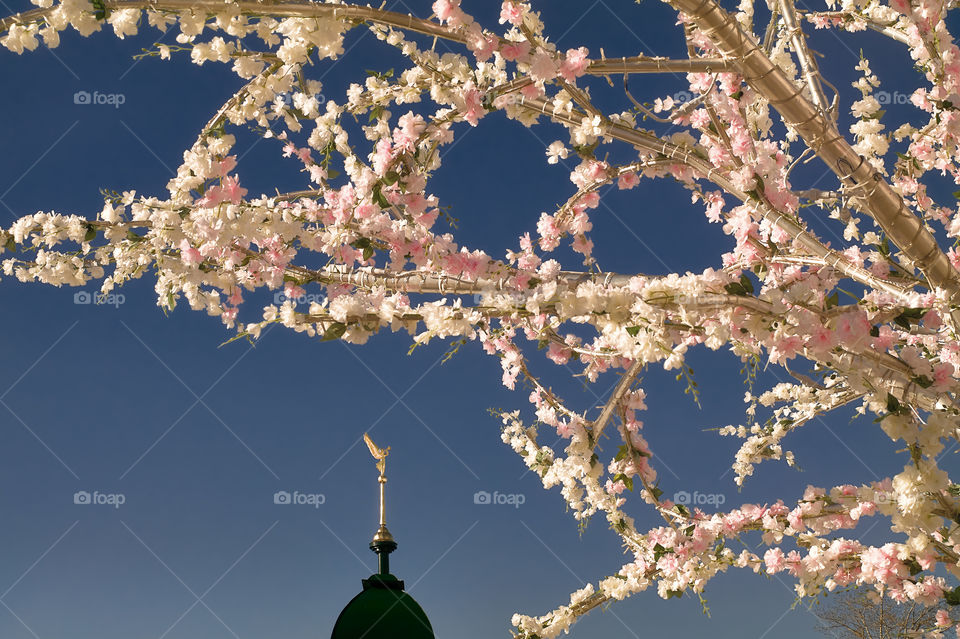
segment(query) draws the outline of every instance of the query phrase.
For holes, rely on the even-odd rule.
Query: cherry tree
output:
[[[184,304],[217,318],[239,338],[256,340],[271,323],[320,339],[362,344],[379,331],[407,331],[416,345],[435,339],[478,344],[501,363],[504,386],[525,388],[533,408],[502,412],[502,437],[550,489],[558,486],[576,520],[602,515],[629,556],[616,575],[598,576],[551,612],[513,616],[515,637],[556,637],[595,607],[654,588],[662,598],[702,592],[712,577],[731,568],[792,576],[798,596],[863,585],[895,601],[937,606],[960,604],[960,488],[937,463],[946,444],[959,440],[960,300],[960,212],[948,184],[960,182],[960,53],[945,22],[953,0],[833,0],[822,10],[801,10],[790,0],[723,8],[714,0],[667,0],[682,28],[687,57],[610,57],[583,47],[558,50],[543,27],[550,8],[516,0],[502,2],[498,24],[480,24],[458,0],[436,0],[431,14],[418,17],[335,1],[33,0],[37,8],[0,20],[0,44],[16,54],[59,45],[59,33],[72,28],[84,36],[111,29],[120,38],[173,27],[177,44],[157,44],[146,55],[227,64],[245,83],[201,128],[164,194],[111,193],[90,216],[37,212],[0,231],[4,277],[64,286],[99,282],[103,294],[150,273],[162,309]],[[792,381],[747,395],[746,423],[718,430],[742,441],[732,465],[739,486],[765,461],[796,462],[783,440],[812,420],[847,405],[868,416],[906,455],[902,473],[870,484],[815,487],[771,503],[707,512],[665,499],[638,414],[646,408],[642,374],[650,366],[690,375],[685,354],[696,346],[729,350],[750,366],[780,366]],[[461,244],[429,179],[440,169],[442,149],[496,111],[521,127],[563,126],[567,135],[545,148],[545,162],[576,164],[558,210],[530,215],[530,233],[507,241],[500,256]],[[649,274],[605,272],[590,236],[592,214],[606,191],[634,189],[643,179],[676,181],[730,239],[705,272]],[[890,124],[869,59],[861,55],[853,88],[833,86],[806,42],[812,28],[845,34],[870,29],[915,63],[902,123]],[[301,168],[302,190],[254,197],[240,184],[235,132],[252,126]],[[365,29],[405,59],[404,68],[360,78],[341,96],[324,95],[316,71],[343,54],[345,33]],[[589,382],[620,377],[599,412],[553,392],[544,356],[554,364],[570,365]],[[690,99],[642,94],[626,82],[634,74],[680,74]],[[793,185],[790,174],[801,162],[818,162],[833,175],[832,191]],[[664,525],[642,531],[623,509],[630,495],[661,515]],[[890,542],[877,546],[857,540],[857,528],[874,517],[889,520]],[[593,99],[598,83],[623,85],[620,112],[602,111]],[[243,303],[258,290],[284,291],[284,302],[253,309]],[[810,222],[836,227],[844,241],[835,247],[812,231]],[[945,612],[928,631],[938,637],[955,623]],[[749,538],[767,548],[735,552],[731,541]],[[562,447],[543,443],[558,433]]]

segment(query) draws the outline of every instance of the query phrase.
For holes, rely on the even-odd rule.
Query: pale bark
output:
[[[661,73],[720,72],[734,71],[735,67],[732,61],[719,58],[674,59],[639,56],[638,57],[608,58],[593,61],[586,69],[586,74],[593,75],[607,75],[653,73]]]
[[[840,134],[833,123],[813,104],[803,96],[791,80],[761,49],[753,37],[742,30],[734,18],[712,0],[670,0],[673,6],[687,15],[711,40],[724,56],[735,60],[746,82],[768,100],[787,124],[793,128],[838,177],[848,192],[859,198],[863,204],[863,209],[873,217],[891,240],[925,276],[932,286],[944,289],[952,300],[960,304],[960,282],[958,274],[923,222],[906,208],[902,199],[872,166],[862,158]],[[960,313],[954,312],[954,323],[960,325]]]
[[[779,0],[779,9],[783,19],[784,25],[790,36],[792,46],[801,66],[802,72],[813,102],[824,114],[828,113],[829,106],[823,92],[817,64],[807,45],[805,36],[797,21],[796,9],[793,0]]]
[[[757,201],[738,189],[718,172],[709,162],[688,148],[666,142],[652,134],[615,123],[606,123],[604,129],[606,135],[631,144],[639,150],[664,155],[690,167],[701,176],[713,182],[735,197],[756,207],[760,213],[774,225],[789,234],[797,247],[815,257],[822,259],[824,263],[851,279],[904,300],[909,292],[907,288],[877,277],[868,270],[853,264],[839,252],[829,249],[797,223],[791,216],[775,209],[764,202]],[[556,109],[542,99],[530,100],[523,99],[522,104],[566,124],[577,126],[581,123],[578,117]]]

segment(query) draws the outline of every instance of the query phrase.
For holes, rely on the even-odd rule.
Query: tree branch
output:
[[[933,287],[943,288],[954,303],[960,304],[960,277],[923,222],[906,209],[901,198],[869,163],[864,160],[839,133],[835,125],[813,104],[802,96],[794,84],[783,72],[759,47],[751,35],[746,34],[731,16],[712,0],[669,0],[673,6],[688,15],[724,55],[736,59],[746,82],[766,98],[789,126],[795,129],[808,145],[838,177],[843,185],[863,201],[865,210],[874,218],[891,240],[924,274]],[[953,313],[954,324],[960,327],[960,310]]]

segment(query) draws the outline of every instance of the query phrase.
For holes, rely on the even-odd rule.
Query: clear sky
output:
[[[566,601],[569,593],[616,571],[624,560],[615,536],[599,517],[581,534],[557,490],[546,492],[499,436],[499,424],[488,408],[527,409],[526,392],[503,389],[498,362],[470,343],[444,365],[445,344],[433,343],[409,355],[406,335],[380,334],[364,347],[317,341],[276,328],[252,347],[243,341],[218,346],[231,336],[216,319],[180,307],[167,318],[157,307],[149,274],[106,305],[78,304],[77,291],[2,280],[0,315],[0,634],[4,639],[309,639],[328,636],[337,615],[376,566],[367,545],[376,528],[376,469],[360,437],[367,430],[381,446],[389,445],[388,523],[399,544],[391,566],[431,617],[437,637],[471,639],[506,637],[512,613],[541,614]],[[0,104],[0,219],[40,210],[96,215],[101,187],[159,196],[197,132],[241,82],[221,65],[131,58],[160,35],[146,28],[137,38],[63,33],[61,47],[17,56],[0,49],[4,89]],[[806,486],[868,481],[897,473],[903,463],[876,425],[843,413],[811,424],[791,442],[803,471],[764,465],[739,493],[728,471],[737,442],[703,430],[742,421],[744,386],[739,363],[731,354],[695,352],[690,358],[702,390],[700,411],[668,373],[652,369],[645,379],[649,396],[645,430],[667,495],[680,490],[722,496],[726,504],[797,498]],[[460,220],[459,239],[498,258],[573,190],[565,166],[547,166],[543,147],[567,136],[550,124],[527,130],[494,113],[450,148],[432,189]],[[690,596],[663,602],[652,590],[588,616],[574,630],[575,637],[809,637],[816,621],[784,580],[739,573],[719,577],[708,587],[709,618]],[[731,244],[675,184],[644,182],[628,195],[611,191],[594,217],[596,252],[604,269],[626,273],[685,271],[714,266]],[[655,0],[560,1],[535,3],[561,48],[586,45],[593,55],[682,54],[682,37],[670,10]],[[868,33],[850,37],[818,32],[812,41],[833,84],[848,89],[858,49],[863,46],[888,91],[911,72],[902,47]],[[253,194],[302,187],[302,177],[274,144],[241,135],[240,180]],[[345,61],[315,68],[327,95],[342,101],[347,82],[396,64],[389,51],[361,28],[349,33]],[[609,376],[585,391],[567,369],[536,362],[548,382],[594,406],[617,379]],[[686,89],[683,78],[636,76],[630,89],[639,100]],[[833,186],[814,162],[797,173],[796,187]],[[473,503],[477,491],[524,496],[520,506]],[[277,491],[322,496],[323,504],[274,504]],[[122,96],[122,104],[76,104],[79,91]],[[430,3],[387,0],[388,8],[428,16]],[[628,108],[622,90],[608,88],[600,100],[613,111]],[[500,3],[463,0],[489,20]],[[74,504],[79,491],[120,504]],[[638,522],[656,526],[656,518],[637,505]],[[5,14],[30,7],[0,0]],[[876,540],[887,524],[880,522],[867,538]],[[774,382],[784,373],[771,370],[761,381]]]

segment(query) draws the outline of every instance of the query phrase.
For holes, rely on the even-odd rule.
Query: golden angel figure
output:
[[[364,433],[364,440],[371,454],[377,460],[377,467],[381,475],[385,475],[385,461],[390,449],[390,445],[384,449],[377,446],[372,440],[367,433]]]

